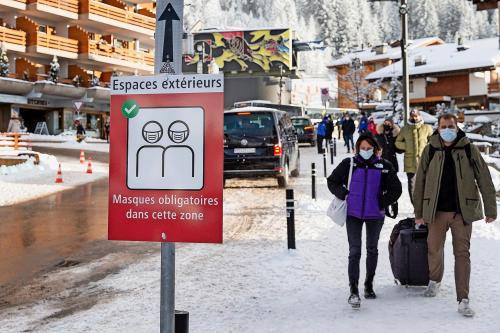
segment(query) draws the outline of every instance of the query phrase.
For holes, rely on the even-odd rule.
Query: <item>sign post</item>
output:
[[[184,0],[158,0],[156,6],[156,19],[157,17],[155,36],[155,73],[182,74],[182,46],[183,18]],[[160,333],[174,332],[175,328],[175,243],[161,243],[161,289],[160,322]]]
[[[108,236],[110,240],[146,241],[161,242],[160,333],[173,333],[175,329],[175,242],[222,243],[223,141],[223,96],[224,82],[223,75],[182,75],[183,0],[158,0],[156,12],[155,55],[155,76],[113,77],[111,84],[111,114],[115,130],[111,132]]]

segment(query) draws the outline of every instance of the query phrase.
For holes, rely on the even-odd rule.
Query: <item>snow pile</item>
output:
[[[23,135],[23,140],[29,140],[33,142],[71,142],[78,143],[76,140],[76,132],[71,131],[67,131],[57,135],[46,135],[36,134],[30,133],[26,135]],[[83,143],[105,143],[108,141],[96,138],[86,137]]]
[[[93,170],[92,174],[86,174],[87,164],[80,164],[78,159],[62,158],[57,159],[54,155],[39,154],[40,161],[40,165],[34,165],[34,158],[29,158],[27,162],[19,165],[6,167],[7,166],[0,166],[0,206],[10,205],[25,201],[34,199],[67,189],[108,176],[108,165],[104,163],[92,162]],[[56,184],[55,179],[59,163],[61,162],[64,184]],[[7,151],[1,151],[4,156]],[[10,154],[14,154],[13,150]]]

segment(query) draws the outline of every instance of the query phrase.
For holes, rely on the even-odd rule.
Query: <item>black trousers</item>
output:
[[[377,221],[365,221],[349,216],[348,215],[346,222],[346,228],[348,237],[349,249],[349,261],[348,268],[349,282],[358,284],[360,275],[360,265],[362,241],[362,232],[363,224],[366,224],[366,248],[367,252],[366,263],[366,275],[369,280],[374,278],[378,261],[378,242],[381,230],[384,222],[383,220]]]
[[[413,199],[414,183],[415,173],[407,173],[408,185],[408,190],[410,198],[410,200],[413,206]]]
[[[323,141],[325,138],[325,137],[318,135],[317,136],[317,148],[318,154],[323,154],[324,151],[323,146]]]

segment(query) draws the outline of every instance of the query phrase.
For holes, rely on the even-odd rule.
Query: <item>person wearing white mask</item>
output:
[[[362,245],[362,234],[363,224],[366,224],[366,277],[364,283],[364,298],[369,299],[375,299],[376,295],[373,288],[378,258],[378,243],[385,216],[385,209],[396,202],[401,195],[402,187],[392,163],[380,157],[381,148],[378,142],[370,132],[365,132],[360,135],[356,143],[355,155],[352,159],[353,167],[351,182],[348,181],[351,162],[351,158],[345,158],[334,170],[327,180],[328,187],[332,194],[341,200],[346,200],[347,211],[346,226],[349,248],[348,272],[350,291],[348,302],[353,308],[359,308],[361,303],[359,295],[358,284],[360,276],[360,264]]]
[[[469,299],[469,284],[471,268],[470,257],[470,244],[473,222],[483,219],[487,224],[497,219],[496,192],[488,167],[476,146],[472,144],[463,131],[458,128],[456,115],[450,114],[444,114],[439,117],[438,124],[438,130],[431,136],[430,143],[424,148],[416,176],[414,195],[414,205],[415,221],[417,225],[426,224],[428,228],[428,243],[429,284],[424,294],[427,298],[437,296],[444,271],[444,248],[447,230],[451,229],[453,244],[453,251],[455,258],[455,282],[459,313],[467,317],[475,316],[470,306]]]

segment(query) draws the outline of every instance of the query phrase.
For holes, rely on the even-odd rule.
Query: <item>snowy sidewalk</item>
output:
[[[315,148],[301,148],[302,177],[292,180],[298,207],[296,213],[297,251],[286,251],[285,192],[275,187],[275,181],[230,181],[224,192],[225,240],[224,245],[178,244],[176,279],[176,308],[190,311],[190,332],[364,332],[434,332],[438,327],[441,332],[495,332],[500,330],[498,310],[500,303],[500,285],[497,281],[500,264],[496,254],[500,251],[500,224],[487,225],[482,222],[475,223],[473,230],[472,253],[471,304],[477,312],[475,319],[465,319],[457,314],[453,275],[453,258],[450,239],[447,243],[445,276],[441,294],[435,299],[422,298],[422,288],[407,288],[394,285],[388,258],[387,242],[395,221],[387,219],[382,232],[379,245],[380,254],[375,286],[379,299],[367,301],[363,299],[361,311],[353,311],[348,304],[347,260],[348,250],[345,229],[334,225],[324,214],[331,198],[323,177],[322,156],[315,154]],[[0,327],[7,332],[33,331],[38,332],[159,332],[159,304],[160,258],[158,253],[145,260],[134,264],[119,273],[32,305],[8,309],[0,312]],[[65,312],[63,299],[70,299],[72,294],[102,295],[101,301],[92,307],[78,312]],[[412,214],[406,188],[406,175],[402,172],[399,177],[403,182],[403,196],[400,200],[400,219]],[[310,162],[316,162],[318,173],[318,201],[312,201],[310,197]],[[64,268],[56,274],[69,278],[91,267]],[[329,174],[333,168],[328,164]],[[339,144],[339,151],[345,151]],[[364,263],[361,267],[364,276]]]

